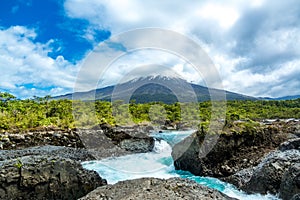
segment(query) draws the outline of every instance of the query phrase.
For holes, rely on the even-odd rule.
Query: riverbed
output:
[[[154,148],[152,152],[129,155],[118,157],[113,157],[105,159],[92,161],[83,162],[82,164],[84,168],[97,171],[101,177],[106,179],[110,185],[120,181],[146,177],[162,178],[165,179],[175,177],[187,178],[195,181],[200,184],[216,189],[224,193],[228,196],[244,200],[252,200],[256,199],[267,200],[276,200],[280,199],[273,195],[247,194],[244,192],[239,190],[233,185],[211,177],[205,177],[195,176],[187,171],[175,170],[171,154],[173,145],[177,143],[194,132],[194,130],[190,130],[186,131],[176,131],[154,132],[150,135],[156,139]]]

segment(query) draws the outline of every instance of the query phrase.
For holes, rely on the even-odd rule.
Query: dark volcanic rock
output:
[[[109,138],[110,138],[111,142],[116,145],[125,150],[128,151],[136,153],[145,153],[151,151],[152,151],[155,142],[154,138],[148,136],[148,128],[143,126],[142,127],[138,126],[128,127],[112,127],[106,124],[99,125],[102,131],[103,129],[103,134]]]
[[[13,149],[21,149],[30,147],[46,145],[63,146],[78,148],[86,148],[90,150],[94,150],[98,159],[111,156],[118,156],[140,152],[138,153],[148,152],[152,150],[154,146],[154,139],[148,136],[149,130],[154,129],[149,126],[143,126],[121,127],[119,126],[113,127],[107,124],[102,124],[91,129],[62,130],[51,127],[42,128],[31,132],[19,133],[8,133],[0,134],[0,149],[8,150]]]
[[[268,126],[266,127],[259,127],[255,130],[242,130],[239,132],[233,132],[226,134],[221,134],[217,142],[211,151],[204,157],[200,157],[202,145],[206,135],[203,131],[198,131],[176,145],[173,148],[172,156],[174,161],[175,168],[188,171],[196,175],[201,175],[217,177],[224,177],[229,176],[239,171],[253,166],[258,164],[260,160],[265,154],[278,147],[280,143],[286,140],[286,135],[276,126]]]
[[[8,160],[10,159],[14,159],[25,156],[33,156],[37,155],[52,156],[58,156],[62,158],[65,158],[74,160],[82,162],[83,161],[94,160],[95,158],[88,150],[84,149],[77,149],[69,147],[57,146],[51,146],[47,145],[49,146],[42,146],[34,147],[18,150],[4,150],[0,151],[0,161]]]
[[[295,195],[289,200],[300,200],[300,193],[299,193]]]
[[[249,192],[265,194],[269,192],[273,194],[278,193],[282,180],[284,174],[289,168],[291,166],[296,163],[300,163],[300,150],[287,150],[285,151],[276,151],[271,153],[265,157],[259,165],[255,168],[252,176],[250,180],[243,186],[241,188],[246,191]]]
[[[149,137],[145,138],[137,138],[125,139],[120,142],[119,145],[121,148],[126,150],[129,151],[137,153],[143,153],[148,152],[153,150],[154,146],[154,139]]]
[[[112,127],[106,124],[101,124],[103,125],[96,126],[92,129],[80,129],[78,135],[79,135],[84,146],[98,159],[126,155],[134,153],[145,153],[153,150],[155,142],[154,138],[148,136],[148,132],[147,134],[143,129],[140,133],[139,128],[125,127]]]
[[[94,159],[100,159],[115,156],[127,155],[133,153],[142,153],[152,151],[155,142],[153,138],[148,136],[148,132],[151,127],[145,126],[123,127],[112,127],[106,124],[103,124],[90,129],[63,130],[52,128],[46,128],[33,131],[35,132],[15,133],[6,133],[0,134],[0,149],[7,150],[23,149],[26,148],[46,145],[50,145],[53,147],[37,147],[39,148],[30,150],[26,153],[23,151],[13,153],[21,154],[32,154],[34,155],[39,154],[39,151],[47,153],[53,153],[51,154],[60,153],[66,151],[65,155],[67,156],[67,151],[73,151],[68,155],[73,156],[75,152],[71,148],[67,149],[62,148],[61,146],[77,148],[82,150],[76,150],[78,159],[83,160],[87,160],[81,157],[84,155],[79,155],[79,151],[84,152],[89,151],[90,155],[92,154]],[[56,148],[52,146],[60,146]],[[83,150],[84,147],[88,150]]]
[[[116,144],[112,141],[112,139],[106,136],[102,130],[83,129],[79,131],[79,135],[86,149],[88,149],[96,159],[102,159],[104,158],[118,156],[127,155],[134,152],[125,151],[127,150],[121,148]]]
[[[258,166],[257,166],[240,171],[233,175],[222,179],[233,184],[247,192],[252,193],[260,193],[264,194],[269,193],[275,194],[280,193],[280,196],[283,200],[292,198],[294,194],[295,195],[300,192],[300,183],[299,179],[300,173],[300,152],[298,144],[298,140],[293,139],[288,141],[281,144],[277,151],[272,152],[262,159]]]
[[[295,196],[294,199],[296,199],[296,194],[298,194],[298,199],[300,199],[300,162],[296,164],[291,166],[284,174],[282,180],[279,192],[279,197],[285,200],[291,199],[294,195]]]
[[[296,139],[292,139],[285,142],[280,145],[279,150],[282,151],[293,149],[297,149],[300,150],[300,138],[294,138]]]
[[[254,167],[250,167],[245,169],[244,169],[228,177],[222,178],[223,181],[228,182],[234,185],[239,188],[240,188],[246,184],[250,180],[253,175],[253,173],[255,169]]]
[[[8,133],[0,134],[0,149],[18,149],[36,146],[49,145],[61,146],[65,146],[77,148],[82,148],[84,147],[76,131],[70,130],[63,130],[52,128],[43,128],[45,129],[36,130],[31,132],[19,133]]]
[[[220,199],[224,200],[227,199],[233,199],[223,194],[216,190],[200,185],[193,181],[184,179],[176,178],[169,179],[165,180],[153,178],[141,178],[143,179],[138,179],[119,182],[113,185],[109,185],[98,188],[87,195],[80,200],[96,200],[100,199],[121,200],[138,200],[142,199],[146,200],[159,199],[173,200],[190,199],[199,199],[203,200]]]
[[[100,177],[96,172],[83,169],[79,162],[69,159],[54,156],[40,155],[29,156],[25,156],[18,158],[0,161],[0,199],[75,199],[80,198],[97,187],[106,184],[106,181],[100,178]]]

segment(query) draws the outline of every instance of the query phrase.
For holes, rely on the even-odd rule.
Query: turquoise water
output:
[[[170,131],[161,133],[152,133],[153,137],[157,138],[153,152],[130,155],[94,161],[83,162],[82,164],[84,168],[97,171],[101,177],[106,178],[109,184],[113,184],[119,181],[140,178],[145,177],[166,178],[176,177],[187,178],[195,181],[200,184],[216,189],[228,195],[229,196],[244,200],[252,200],[256,199],[267,200],[274,200],[279,198],[271,195],[263,195],[257,194],[249,195],[239,190],[232,185],[228,183],[223,182],[216,178],[195,176],[188,172],[174,169],[173,160],[171,156],[172,146],[194,132],[192,131],[178,131],[174,132]]]

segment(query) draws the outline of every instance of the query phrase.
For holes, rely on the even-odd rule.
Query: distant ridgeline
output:
[[[54,99],[62,99],[99,100],[103,100],[107,101],[131,98],[127,101],[133,100],[137,103],[162,102],[167,104],[171,104],[177,102],[200,102],[207,101],[211,100],[211,96],[213,96],[215,100],[224,100],[226,97],[226,100],[257,100],[257,98],[240,94],[227,91],[210,88],[194,84],[189,83],[184,80],[179,78],[160,76],[150,76],[136,79],[123,83],[114,86],[110,86],[89,91],[85,92],[79,92],[72,94],[68,94],[60,96],[54,97]]]

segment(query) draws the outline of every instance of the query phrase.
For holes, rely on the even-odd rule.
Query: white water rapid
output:
[[[152,137],[156,138],[154,150],[148,153],[142,153],[118,157],[114,157],[96,161],[83,162],[82,164],[84,168],[97,171],[101,177],[107,179],[109,184],[113,184],[119,181],[147,177],[151,177],[167,179],[173,177],[179,177],[191,179],[199,183],[218,190],[231,197],[234,197],[243,200],[278,200],[278,198],[272,195],[265,195],[255,194],[249,195],[239,190],[232,185],[221,181],[215,178],[195,176],[188,172],[174,169],[173,162],[171,155],[172,150],[171,146],[183,139],[192,133],[194,131],[168,131],[161,133],[152,133]]]

